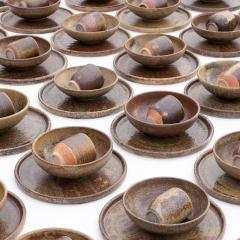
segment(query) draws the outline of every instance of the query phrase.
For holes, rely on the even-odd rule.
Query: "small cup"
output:
[[[8,192],[6,187],[5,185],[1,180],[0,182],[0,210],[4,207],[7,197]]]
[[[0,118],[6,117],[14,114],[15,113],[15,109],[12,101],[9,96],[5,93],[4,92],[0,92]]]
[[[190,198],[186,192],[179,188],[174,187],[164,192],[157,197],[151,204],[148,209],[146,214],[149,221],[156,223],[163,224],[171,224],[180,223],[184,221],[192,212],[192,202]]]
[[[64,165],[72,165],[83,164],[94,161],[96,158],[96,151],[95,146],[91,139],[85,134],[81,133],[74,135],[64,140],[57,144],[56,145],[53,150],[53,155],[55,164]]]
[[[38,1],[37,2],[37,0],[31,1],[33,0],[27,0],[27,3],[34,2],[34,4],[31,4],[31,8],[30,6],[29,8],[27,4],[23,5],[19,5],[19,0],[6,0],[6,3],[10,10],[10,11],[14,13],[15,15],[27,20],[39,20],[47,17],[51,15],[57,11],[58,9],[60,4],[60,0],[51,0],[49,5],[43,6],[36,6]],[[40,3],[42,0],[39,1]]]
[[[72,78],[71,79],[68,83],[68,88],[70,88],[72,90],[91,90],[98,89],[102,87],[104,83],[104,79],[101,71],[98,67],[92,64],[87,64],[87,65],[81,68],[79,68],[77,72],[73,74]]]

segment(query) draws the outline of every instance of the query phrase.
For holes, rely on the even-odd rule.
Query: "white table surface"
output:
[[[6,183],[8,190],[14,192],[22,199],[25,204],[27,212],[26,222],[24,227],[22,233],[42,228],[53,227],[60,227],[69,228],[84,232],[94,239],[99,240],[103,239],[99,230],[98,221],[99,215],[101,210],[107,202],[119,193],[125,191],[128,187],[136,182],[147,178],[165,176],[169,176],[187,179],[196,183],[193,170],[194,164],[198,156],[204,151],[212,147],[213,143],[224,134],[240,130],[239,119],[224,119],[212,117],[208,117],[212,122],[215,129],[213,138],[210,144],[202,151],[189,156],[170,159],[155,159],[148,157],[143,157],[132,154],[124,150],[114,143],[114,149],[120,152],[127,162],[128,168],[127,176],[123,183],[115,192],[100,200],[84,204],[72,205],[59,205],[46,203],[33,199],[21,191],[16,184],[14,176],[14,166],[25,153],[18,154],[0,157],[0,179]],[[23,86],[16,86],[0,85],[0,87],[6,87],[18,90],[27,94],[30,99],[31,106],[39,108],[45,112],[51,118],[52,128],[68,126],[86,126],[99,129],[110,135],[110,125],[112,121],[118,114],[96,119],[70,119],[55,116],[43,110],[40,106],[38,99],[38,91],[45,83],[40,84]],[[213,198],[210,198],[220,206],[224,213],[226,218],[226,231],[223,240],[235,240],[240,237],[240,230],[239,226],[240,214],[240,206],[226,203]],[[67,56],[69,63],[68,67],[93,63],[96,65],[107,67],[113,69],[113,60],[116,54],[104,57],[75,57]],[[168,90],[182,92],[187,82],[172,85],[156,86],[137,84],[128,81],[134,90],[135,95],[146,91],[161,90]],[[202,64],[216,60],[222,60],[220,59],[198,56]],[[39,35],[44,37],[49,40],[52,33]],[[169,33],[178,37],[179,32]],[[65,3],[62,1],[61,6],[66,7]],[[193,17],[197,12],[192,12]],[[131,32],[133,37],[136,33]],[[14,35],[14,33],[9,33],[9,35]],[[76,13],[78,11],[71,10]],[[109,14],[115,14],[114,12]]]

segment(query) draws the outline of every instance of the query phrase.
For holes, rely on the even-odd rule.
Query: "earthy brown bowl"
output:
[[[46,60],[50,55],[51,51],[51,46],[49,42],[43,38],[35,36],[30,36],[32,37],[36,40],[39,46],[40,50],[40,55],[36,57],[24,59],[16,59],[12,60],[8,59],[3,55],[3,51],[7,46],[8,44],[12,42],[28,36],[30,35],[14,35],[16,36],[11,36],[0,39],[0,64],[6,67],[19,69],[22,68],[27,68],[36,66],[40,64]]]
[[[194,184],[188,181],[182,179],[174,178],[170,178],[165,177],[161,178],[154,178],[141,181],[130,187],[126,192],[123,197],[123,204],[127,214],[131,219],[135,223],[141,228],[149,232],[166,235],[171,234],[176,234],[188,231],[197,226],[204,218],[208,212],[210,205],[209,199],[207,195],[201,188]],[[193,210],[191,214],[188,219],[181,223],[173,224],[164,224],[154,223],[147,220],[146,214],[149,206],[156,197],[167,190],[174,187],[180,188],[186,192],[191,199],[193,206]]]
[[[182,57],[186,50],[186,46],[184,42],[180,39],[176,37],[168,35],[164,35],[168,37],[172,40],[174,47],[174,52],[173,54],[158,56],[148,56],[140,53],[140,51],[145,44],[147,42],[160,36],[163,36],[160,34],[143,34],[130,38],[125,44],[125,48],[129,56],[136,61],[146,66],[153,67],[157,67],[170,64],[176,61],[180,58]]]
[[[221,98],[232,99],[240,98],[240,88],[230,88],[222,86],[219,86],[217,82],[217,77],[224,71],[225,71],[237,63],[238,63],[238,61],[230,60],[226,61],[226,60],[222,61],[219,61],[206,64],[200,67],[198,71],[198,77],[200,81],[207,90],[213,94]]]
[[[4,205],[7,198],[7,189],[5,185],[1,180],[0,183],[0,211],[1,209]]]
[[[214,143],[213,151],[215,158],[219,166],[227,173],[231,176],[239,180],[240,180],[240,158],[238,159],[234,159],[234,151],[238,146],[239,145],[240,147],[240,132],[235,132],[226,135],[217,140],[215,144]]]
[[[227,41],[231,41],[240,37],[240,20],[238,24],[238,25],[234,31],[219,32],[215,31],[211,31],[206,29],[206,23],[209,17],[210,16],[215,13],[204,13],[196,16],[192,19],[192,27],[196,33],[197,33],[204,38],[211,41],[220,42]]]
[[[117,75],[111,70],[103,67],[99,67],[101,71],[104,78],[104,84],[101,88],[97,89],[89,90],[72,90],[67,87],[67,83],[71,80],[71,78],[75,72],[76,72],[79,67],[73,67],[64,70],[59,73],[55,76],[54,81],[56,85],[61,91],[70,96],[81,100],[86,100],[96,98],[105,94],[113,88],[118,81]],[[79,68],[83,67],[85,66],[79,66],[81,67]]]
[[[105,31],[91,32],[81,32],[76,30],[76,25],[80,18],[89,13],[79,13],[81,14],[76,14],[69,17],[64,21],[63,26],[64,31],[70,36],[75,39],[83,43],[88,44],[93,44],[104,41],[110,37],[115,33],[119,26],[119,22],[118,19],[113,16],[106,14],[102,13],[106,20],[107,24],[107,28]]]
[[[61,1],[59,0],[51,0],[51,2],[52,4],[48,6],[31,8],[18,7],[16,4],[20,0],[7,0],[6,3],[10,10],[12,12],[16,15],[22,18],[29,20],[33,20],[45,18],[51,15],[55,12],[56,12],[59,7]]]
[[[192,126],[197,119],[200,111],[199,105],[196,101],[189,97],[180,93],[164,91],[158,91],[154,92],[148,92],[140,94],[135,96],[126,104],[125,108],[125,112],[128,119],[132,124],[137,129],[145,134],[153,136],[162,137],[168,137],[178,135],[182,133]],[[184,109],[184,118],[181,122],[173,124],[156,124],[146,121],[146,115],[149,108],[150,107],[166,95],[172,95],[176,97],[182,104]]]
[[[18,124],[24,117],[27,113],[29,106],[29,101],[28,97],[24,94],[18,91],[10,89],[6,89],[0,88],[0,92],[4,92],[5,93],[9,96],[12,101],[16,111],[16,113],[5,117],[0,118],[0,133],[6,131],[6,130],[11,128]]]
[[[142,1],[143,0],[126,0],[126,6],[135,14],[140,17],[144,19],[156,20],[161,19],[168,16],[174,12],[176,11],[180,4],[180,0],[168,0],[168,5],[167,7],[159,8],[147,8],[139,7],[139,6]]]
[[[85,234],[74,230],[61,228],[48,228],[44,229],[41,229],[30,232],[23,235],[18,238],[18,240],[43,240],[41,239],[48,240],[61,239],[61,237],[67,237],[73,240],[93,240],[93,239]]]
[[[103,167],[107,163],[110,158],[112,154],[112,141],[107,135],[100,131],[95,129],[84,127],[66,127],[52,130],[39,136],[34,142],[32,146],[33,154],[35,160],[38,165],[43,169],[50,174],[58,177],[67,178],[77,178],[89,175],[97,171]],[[96,160],[85,164],[71,165],[58,165],[53,163],[53,159],[52,154],[54,146],[61,141],[77,133],[84,133],[88,135],[91,139],[95,145],[96,149],[97,156]]]

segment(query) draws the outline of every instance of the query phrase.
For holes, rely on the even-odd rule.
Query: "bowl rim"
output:
[[[0,199],[0,204],[1,202],[4,206],[4,204],[6,200],[8,195],[8,191],[5,183],[1,180],[0,181],[0,187],[1,185],[4,191],[3,198]]]
[[[206,13],[202,13],[195,15],[192,19],[191,24],[193,28],[198,29],[207,33],[214,33],[219,35],[223,35],[231,33],[236,33],[240,32],[240,29],[236,30],[235,29],[232,31],[213,31],[199,27],[199,25],[197,25],[196,26],[195,21],[201,17],[206,17],[210,16],[214,14],[216,14],[216,12],[204,12]],[[239,20],[238,25],[240,28],[240,22]],[[236,16],[237,16],[239,15],[232,13]]]
[[[52,4],[47,6],[38,7],[34,7],[30,8],[20,7],[10,3],[9,0],[6,0],[6,5],[7,5],[13,8],[17,9],[21,9],[28,10],[26,9],[33,10],[46,9],[52,7],[56,5],[59,5],[61,1],[62,0],[55,0],[57,1]]]
[[[15,113],[5,117],[1,117],[0,120],[1,121],[5,121],[9,119],[11,119],[19,115],[20,115],[28,109],[30,104],[30,100],[29,100],[28,96],[21,92],[14,89],[2,88],[0,88],[0,93],[1,91],[4,92],[6,91],[4,90],[9,91],[10,91],[14,93],[17,93],[23,96],[26,101],[26,104],[20,111],[16,112]],[[10,96],[9,98],[11,99]]]
[[[145,11],[149,11],[156,10],[154,11],[159,10],[167,10],[178,6],[179,4],[180,6],[181,0],[176,0],[176,4],[171,5],[166,7],[156,8],[144,8],[137,6],[133,4],[128,0],[125,0],[125,3],[128,5],[133,7],[137,9],[144,9]]]
[[[190,224],[199,220],[206,215],[209,210],[210,206],[210,200],[205,190],[196,184],[192,182],[185,179],[173,177],[152,177],[154,178],[150,178],[139,181],[132,185],[124,192],[123,197],[123,205],[125,210],[131,215],[135,218],[142,222],[156,226],[168,227],[179,226],[185,226]],[[193,219],[186,222],[177,223],[173,224],[161,224],[152,222],[138,216],[132,212],[132,210],[127,207],[126,200],[127,195],[131,189],[139,185],[149,181],[154,181],[165,180],[172,180],[185,182],[185,183],[193,185],[199,189],[206,198],[207,200],[207,206],[205,210],[197,217]]]
[[[138,94],[134,96],[125,104],[124,108],[125,114],[126,112],[127,118],[129,116],[137,122],[145,124],[150,125],[153,127],[161,127],[163,128],[173,126],[181,126],[182,124],[186,124],[190,122],[194,119],[198,117],[200,113],[200,106],[197,101],[196,101],[192,98],[184,94],[172,91],[148,91],[150,92],[146,92]],[[186,121],[181,121],[177,123],[169,124],[163,124],[151,123],[147,121],[144,121],[140,120],[132,115],[127,109],[127,108],[131,101],[138,97],[149,94],[153,94],[155,93],[166,93],[166,95],[172,95],[174,96],[179,95],[188,99],[192,101],[197,107],[197,111],[192,117],[185,120]],[[181,102],[179,99],[178,100]]]
[[[117,24],[110,28],[107,28],[106,30],[94,32],[81,32],[74,29],[76,28],[71,29],[67,27],[66,26],[66,22],[70,19],[80,17],[91,13],[93,12],[82,12],[80,13],[74,14],[68,17],[63,21],[62,27],[65,31],[65,28],[68,32],[69,31],[83,35],[93,35],[107,33],[118,29],[120,25],[120,23],[118,19],[114,16],[104,13],[101,12],[101,13],[104,17],[108,17],[109,19],[113,19]]]
[[[92,93],[104,90],[106,90],[111,87],[115,87],[114,86],[118,81],[118,77],[116,73],[112,70],[108,68],[100,66],[97,66],[100,70],[103,69],[108,71],[114,74],[114,80],[113,82],[109,84],[104,87],[98,88],[99,89],[83,90],[73,90],[63,86],[59,85],[57,79],[59,76],[60,75],[67,71],[79,68],[80,67],[84,67],[88,64],[85,65],[77,66],[67,68],[62,70],[58,73],[55,76],[53,80],[57,87],[59,87],[66,90],[70,91],[74,93]],[[104,81],[105,83],[105,78]]]
[[[111,139],[108,135],[101,131],[97,129],[89,127],[83,126],[67,126],[65,127],[55,128],[43,133],[36,138],[32,144],[32,152],[37,158],[39,160],[51,166],[59,167],[63,167],[69,169],[75,168],[78,167],[83,167],[90,166],[102,161],[105,157],[112,153],[113,149],[113,144]],[[56,164],[46,160],[46,159],[41,157],[36,151],[36,147],[35,147],[40,138],[52,132],[67,129],[74,129],[72,128],[79,129],[86,129],[97,132],[101,134],[107,139],[110,144],[110,146],[108,150],[104,155],[99,158],[97,158],[93,161],[86,163],[83,164],[67,165]]]
[[[201,71],[202,71],[208,67],[206,66],[209,66],[213,64],[218,64],[220,65],[224,63],[231,63],[235,64],[240,63],[240,61],[236,60],[232,60],[228,59],[230,60],[224,60],[214,61],[201,65],[197,71],[197,76],[199,80],[201,83],[211,85],[213,87],[230,91],[239,91],[240,89],[240,88],[234,88],[222,86],[215,84],[206,80],[206,78],[202,76]]]
[[[16,35],[8,36],[4,38],[0,39],[0,43],[6,39],[17,38],[17,40],[15,41],[22,39],[22,38],[31,37],[38,43],[38,39],[39,40],[43,41],[48,44],[48,50],[42,54],[38,56],[24,59],[9,59],[4,57],[0,55],[0,59],[3,61],[9,61],[17,63],[23,62],[27,62],[38,59],[45,56],[49,55],[51,53],[52,49],[50,42],[44,38],[38,36],[32,35],[27,35],[23,34],[25,35]]]
[[[214,144],[212,150],[213,148],[213,153],[215,157],[216,158],[218,159],[216,160],[223,164],[235,170],[240,170],[240,167],[235,167],[237,166],[232,165],[229,163],[225,161],[224,160],[223,158],[219,156],[217,149],[217,147],[219,143],[219,141],[223,140],[223,139],[232,135],[240,135],[240,131],[234,131],[236,132],[232,132],[224,135],[217,140]]]
[[[130,37],[126,42],[125,41],[124,48],[126,49],[127,53],[128,51],[134,54],[135,55],[148,58],[157,59],[162,58],[171,57],[179,53],[184,52],[186,51],[187,47],[186,43],[180,38],[178,37],[166,34],[156,33],[151,33],[147,34],[142,34]],[[149,37],[153,37],[153,38],[149,40],[153,40],[155,35],[157,39],[157,37],[165,36],[169,38],[171,40],[177,41],[182,44],[183,44],[183,47],[178,51],[174,52],[171,54],[160,55],[154,56],[150,55],[148,56],[132,50],[132,48],[128,47],[128,43],[130,46],[130,42],[132,41],[136,41],[137,38],[140,38],[145,36]],[[174,42],[173,43],[174,45]]]

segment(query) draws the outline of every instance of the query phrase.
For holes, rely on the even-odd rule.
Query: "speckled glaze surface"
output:
[[[52,37],[52,44],[55,49],[65,54],[75,56],[104,56],[108,55],[113,54],[122,50],[126,41],[130,36],[126,31],[122,29],[118,29],[112,36],[105,41],[97,44],[91,45],[89,45],[83,44],[76,40],[71,37],[62,30],[57,31]]]
[[[180,33],[180,38],[186,43],[187,47],[187,49],[193,52],[204,56],[219,57],[225,58],[230,57],[239,57],[240,55],[240,38],[236,39],[236,40],[223,43],[218,43],[209,41],[197,34],[192,28],[188,28]]]
[[[230,11],[236,10],[240,8],[240,2],[237,0],[222,0],[218,2],[214,3],[207,3],[202,1],[196,0],[182,0],[182,5],[187,8],[193,10],[203,12],[214,12],[226,10],[232,10]]]
[[[195,176],[199,185],[204,189],[212,196],[216,198],[226,202],[240,205],[240,186],[239,181],[231,177],[222,170],[217,163],[214,156],[212,149],[210,149],[202,154],[197,160],[195,164],[194,170],[195,172]]]
[[[24,205],[22,201],[14,194],[9,192],[7,198],[5,206],[1,209],[0,214],[0,239],[5,240],[15,240],[18,235],[21,231],[25,222],[26,214],[26,210]]]
[[[191,18],[191,14],[185,10],[181,8],[179,8],[172,14],[160,20],[145,20],[139,17],[132,12],[127,8],[124,8],[119,11],[116,15],[119,20],[120,24],[120,26],[128,30],[145,33],[164,33],[176,31],[182,29],[187,26],[190,22]]]
[[[62,92],[57,88],[53,82],[46,84],[39,92],[39,98],[40,102],[44,109],[45,109],[53,114],[64,117],[75,118],[94,118],[106,116],[114,113],[118,112],[123,109],[124,104],[130,99],[133,94],[133,90],[128,84],[121,80],[119,80],[117,84],[106,94],[100,97],[95,100],[87,101],[79,101],[72,98],[68,96]]]
[[[198,79],[196,79],[187,84],[185,88],[184,93],[196,100],[200,105],[202,113],[217,117],[232,118],[240,118],[240,100],[238,99],[233,100],[233,99],[228,100],[226,99],[219,98],[214,95],[205,89]]]
[[[223,236],[225,229],[225,218],[223,213],[219,207],[211,201],[210,209],[206,217],[200,225],[189,232],[186,233],[168,236],[160,235],[155,235],[147,232],[141,229],[134,224],[127,215],[123,207],[122,194],[121,194],[116,197],[108,202],[103,209],[100,215],[99,222],[101,232],[105,240],[164,240],[184,240],[188,239],[195,240],[221,240]]]
[[[130,58],[126,52],[121,53],[115,57],[114,62],[114,66],[115,70],[119,75],[127,80],[143,84],[159,85],[177,83],[185,81],[190,79],[195,76],[200,64],[198,59],[191,53],[187,51],[179,60],[174,63],[170,64],[169,66],[165,66],[161,68],[152,68],[146,67]]]
[[[112,192],[121,184],[125,177],[127,169],[126,163],[120,154],[114,151],[112,156],[108,163],[98,172],[86,177],[73,180],[69,180],[57,178],[50,175],[40,168],[35,162],[31,152],[26,154],[17,164],[15,170],[15,177],[20,188],[27,194],[36,199],[52,203],[65,204],[76,204],[90,202],[104,197]]]
[[[61,28],[61,26],[64,20],[68,17],[72,15],[72,12],[68,10],[63,8],[59,8],[55,13],[48,17],[44,19],[42,19],[38,21],[27,21],[15,15],[11,12],[9,11],[1,15],[0,20],[0,25],[9,31],[18,33],[35,34],[47,33],[54,32]]]
[[[52,80],[55,74],[66,67],[68,63],[66,57],[62,54],[56,51],[52,50],[52,51],[48,59],[41,64],[33,68],[24,70],[15,70],[11,69],[11,71],[1,65],[0,66],[0,83],[8,84],[21,85],[30,84],[34,84],[46,81]]]
[[[0,155],[8,155],[25,151],[31,148],[32,144],[32,143],[37,136],[45,132],[50,129],[51,125],[50,120],[43,112],[34,108],[30,107],[27,114],[21,122],[14,127],[0,135]]]
[[[18,238],[18,240],[41,240],[43,239],[48,240],[57,239],[63,237],[67,237],[71,239],[78,240],[93,240],[93,239],[85,234],[74,230],[61,228],[47,228],[45,229],[41,229],[30,232],[23,235]]]
[[[91,12],[95,11],[104,12],[114,11],[119,9],[123,7],[124,5],[124,0],[120,0],[104,1],[101,4],[100,1],[82,0],[65,0],[66,4],[71,8],[82,11],[87,12]]]
[[[116,117],[112,123],[111,128],[111,132],[115,142],[126,150],[136,154],[144,156],[148,156],[158,158],[169,158],[183,156],[191,154],[196,152],[200,150],[209,143],[212,138],[213,132],[213,127],[210,121],[205,117],[200,115],[198,119],[191,128],[187,130],[184,134],[175,137],[167,138],[158,138],[150,137],[139,132],[128,120],[125,114],[121,114]]]

